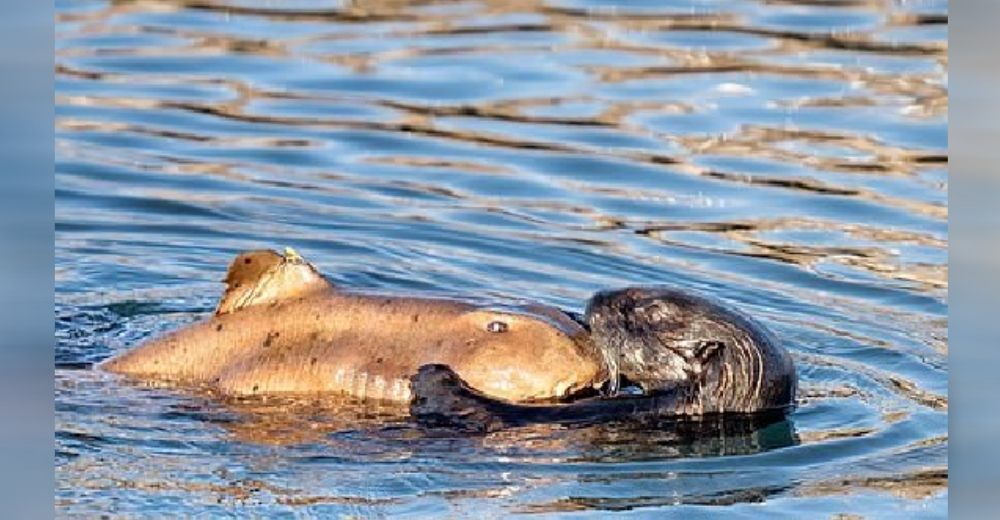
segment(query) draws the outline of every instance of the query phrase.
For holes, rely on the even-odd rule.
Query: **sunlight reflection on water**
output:
[[[497,516],[518,512],[686,511],[715,505],[735,514],[945,515],[947,503],[947,170],[947,4],[943,2],[811,2],[649,3],[631,8],[573,0],[561,2],[338,2],[57,2],[56,49],[56,501],[59,514],[186,515],[196,513]],[[775,429],[710,438],[660,431],[523,429],[481,438],[428,437],[393,412],[345,403],[338,413],[298,402],[227,407],[198,395],[125,385],[86,367],[145,338],[196,318],[213,307],[224,265],[240,249],[294,246],[339,284],[359,288],[531,299],[575,310],[598,288],[661,283],[701,290],[737,305],[772,326],[796,355],[803,391],[799,410]]]

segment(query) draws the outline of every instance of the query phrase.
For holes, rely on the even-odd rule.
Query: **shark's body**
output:
[[[559,310],[540,305],[525,306],[517,310],[500,310],[457,300],[348,293],[332,286],[309,264],[294,254],[279,255],[268,250],[241,254],[230,266],[227,291],[213,317],[147,342],[101,366],[111,372],[213,386],[224,393],[233,395],[286,393],[309,394],[332,392],[379,400],[409,402],[411,396],[409,379],[422,365],[437,363],[448,365],[472,385],[491,396],[517,402],[561,399],[605,379],[601,356],[584,328]]]

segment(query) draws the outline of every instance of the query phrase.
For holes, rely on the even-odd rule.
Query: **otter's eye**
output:
[[[487,325],[486,330],[492,333],[502,333],[508,331],[508,324],[502,321],[492,321]]]
[[[669,311],[665,306],[658,302],[653,302],[648,304],[637,306],[634,311],[641,314],[648,320],[653,323],[659,322],[665,319],[668,315]]]

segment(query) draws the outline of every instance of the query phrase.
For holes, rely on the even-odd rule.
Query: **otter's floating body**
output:
[[[735,414],[765,422],[780,418],[793,406],[797,386],[796,371],[790,355],[765,327],[743,314],[708,298],[675,289],[636,287],[596,293],[589,302],[585,318],[595,342],[602,351],[608,364],[610,396],[581,399],[567,404],[533,405],[510,403],[482,393],[445,365],[425,365],[412,379],[413,397],[411,414],[425,424],[483,431],[535,422],[571,424],[613,420],[656,419],[697,419]],[[614,389],[622,382],[637,385],[643,389],[643,396],[617,396]]]
[[[635,287],[597,293],[590,299],[582,324],[556,308],[537,305],[504,311],[455,300],[355,294],[336,289],[295,252],[251,251],[237,256],[226,275],[227,288],[214,317],[150,341],[101,365],[110,372],[215,386],[225,394],[340,393],[357,397],[410,403],[411,413],[424,424],[461,426],[481,430],[532,422],[568,423],[645,417],[680,418],[736,414],[779,415],[793,406],[797,377],[790,355],[765,327],[743,314],[710,299],[675,289]],[[605,397],[583,397],[579,391],[605,384]],[[641,389],[641,395],[619,396],[617,390],[624,382]],[[570,401],[563,404],[537,404],[555,400]]]

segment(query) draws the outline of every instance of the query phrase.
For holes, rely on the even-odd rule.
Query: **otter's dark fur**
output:
[[[793,402],[796,389],[796,371],[790,355],[771,332],[747,315],[700,295],[669,288],[629,288],[596,293],[591,299],[586,310],[586,320],[593,338],[605,354],[610,369],[640,386],[648,393],[668,390],[678,394],[677,411],[688,415],[711,413],[751,413],[788,407]]]
[[[779,417],[793,406],[797,385],[795,367],[789,354],[766,328],[744,314],[705,297],[675,289],[651,287],[635,287],[596,293],[590,300],[584,318],[594,341],[603,353],[611,375],[605,397],[588,396],[570,402],[545,405],[521,405],[495,399],[473,390],[445,365],[424,366],[411,380],[411,413],[419,421],[429,425],[449,425],[476,430],[491,430],[499,427],[536,422],[570,423],[637,418],[700,418],[730,414]],[[621,396],[616,394],[622,381],[642,387],[642,396]]]

